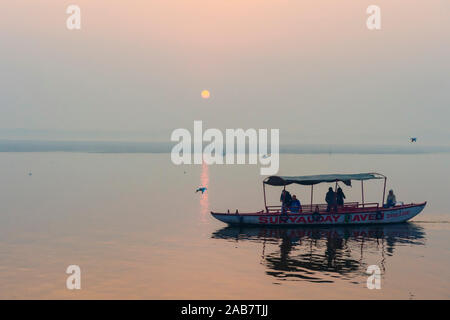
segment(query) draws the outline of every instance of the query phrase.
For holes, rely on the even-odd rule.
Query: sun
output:
[[[201,97],[204,99],[209,99],[210,97],[210,92],[207,90],[203,90],[201,93]]]

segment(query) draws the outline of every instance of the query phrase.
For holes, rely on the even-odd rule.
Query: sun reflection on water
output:
[[[209,212],[209,201],[208,196],[209,190],[207,189],[201,196],[200,200],[201,214],[201,221],[206,223]],[[209,182],[209,170],[208,166],[204,161],[202,165],[201,180],[201,186],[207,188],[208,188]]]

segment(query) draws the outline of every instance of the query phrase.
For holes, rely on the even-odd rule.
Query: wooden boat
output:
[[[237,210],[233,213],[228,210],[227,213],[211,212],[213,217],[223,222],[233,225],[284,226],[321,225],[346,225],[398,223],[408,221],[420,213],[426,205],[426,202],[405,204],[401,203],[388,207],[385,204],[385,197],[387,176],[377,173],[359,173],[355,174],[334,174],[307,176],[271,176],[263,180],[264,203],[265,209],[258,212],[242,213]],[[335,183],[335,192],[339,181],[350,187],[353,181],[361,181],[362,197],[362,202],[350,202],[346,203],[342,206],[335,206],[328,211],[328,204],[313,204],[313,186],[320,183]],[[292,212],[287,208],[280,206],[268,206],[266,200],[266,193],[265,189],[266,185],[277,186],[281,186],[285,190],[287,186],[293,184],[306,185],[311,186],[311,203],[307,205],[302,205],[300,212]],[[366,203],[364,200],[364,181],[373,179],[384,179],[383,198],[381,204],[377,203]]]

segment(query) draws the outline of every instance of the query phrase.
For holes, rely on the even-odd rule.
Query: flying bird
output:
[[[197,193],[197,192],[201,191],[202,195],[207,189],[206,187],[200,187],[198,188],[197,188],[195,192]]]

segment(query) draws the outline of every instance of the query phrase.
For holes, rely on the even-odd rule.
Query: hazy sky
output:
[[[173,128],[193,128],[193,120],[203,120],[206,128],[280,128],[281,143],[357,143],[386,144],[407,143],[410,136],[418,136],[421,143],[449,145],[450,138],[450,1],[446,0],[341,0],[288,1],[284,0],[163,0],[154,1],[122,0],[49,0],[34,1],[14,0],[0,3],[0,138],[99,139],[168,141]],[[66,27],[66,9],[72,3],[81,7],[82,30],[70,32]],[[366,26],[366,8],[372,4],[381,6],[381,31],[369,31]],[[204,88],[211,91],[211,99],[202,99],[200,93]]]

